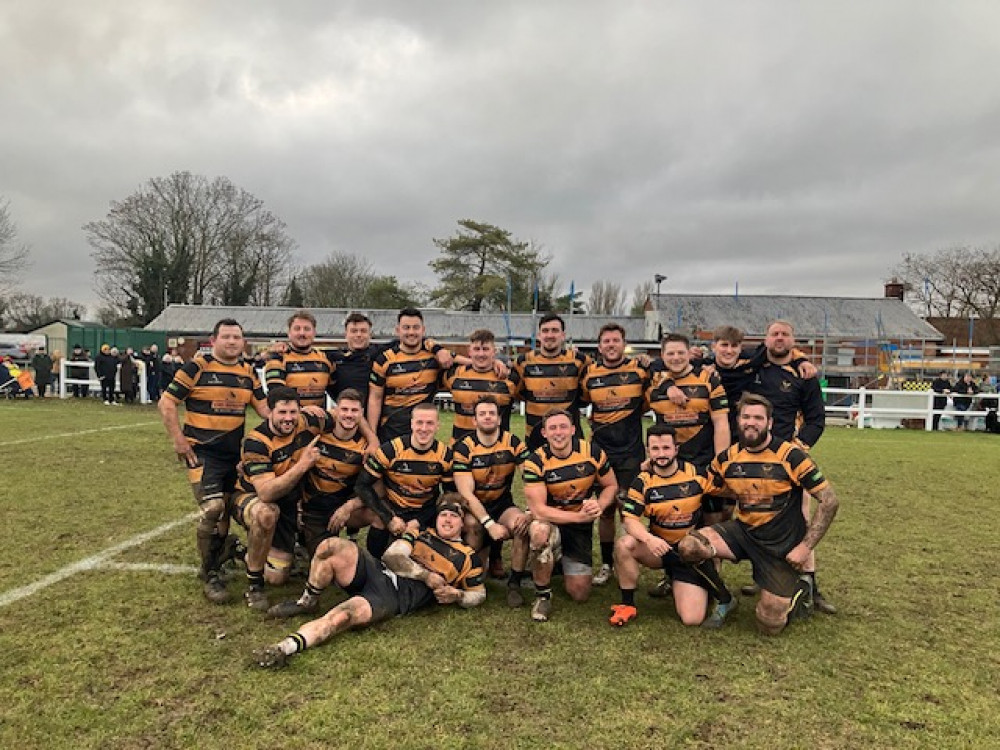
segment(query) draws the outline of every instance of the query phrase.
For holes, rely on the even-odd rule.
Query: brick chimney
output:
[[[894,278],[890,281],[885,283],[884,288],[884,298],[895,298],[902,301],[904,298],[905,285]]]

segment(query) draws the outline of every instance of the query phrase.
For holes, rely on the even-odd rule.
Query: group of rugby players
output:
[[[397,339],[384,347],[371,344],[371,322],[358,312],[345,320],[346,351],[316,349],[316,319],[306,310],[290,317],[287,342],[275,348],[265,368],[266,395],[256,372],[243,358],[245,343],[239,322],[227,318],[214,326],[211,353],[197,355],[179,371],[159,402],[165,428],[187,470],[200,511],[196,534],[205,596],[219,605],[231,599],[220,568],[233,555],[243,555],[248,582],[243,598],[249,607],[280,618],[317,613],[323,590],[333,582],[350,597],[281,641],[254,653],[261,667],[283,666],[291,655],[337,634],[439,602],[474,607],[485,600],[485,554],[509,539],[512,543],[506,602],[523,607],[522,583],[529,577],[535,586],[530,618],[542,623],[552,616],[551,578],[560,572],[569,597],[580,602],[616,574],[622,596],[608,622],[621,627],[636,617],[635,594],[641,566],[664,570],[664,579],[648,594],[672,597],[683,624],[721,627],[737,601],[720,578],[718,559],[752,561],[755,586],[743,588],[748,596],[760,591],[755,617],[762,632],[775,635],[792,619],[836,610],[816,587],[814,550],[839,507],[835,493],[807,453],[824,429],[824,408],[814,369],[795,348],[791,324],[775,320],[758,349],[744,352],[739,329],[718,329],[711,356],[702,357],[682,334],[668,334],[662,341],[660,360],[628,356],[624,328],[612,322],[601,329],[595,359],[566,346],[564,321],[554,313],[540,317],[537,349],[519,355],[510,368],[498,359],[492,331],[472,332],[467,357],[456,357],[426,337],[421,311],[409,307],[398,314]],[[271,605],[264,587],[287,582],[297,546],[310,556],[308,579],[300,598]],[[435,395],[450,390],[454,411],[453,439],[447,444],[436,439],[439,418]],[[526,429],[524,441],[509,431],[514,402],[524,402]],[[244,435],[245,410],[250,404],[265,421]],[[516,505],[511,488],[521,466],[526,507]],[[592,545],[596,521],[602,564],[593,572]],[[228,529],[231,517],[247,532],[246,549]],[[590,440],[583,438],[581,407],[590,406]],[[643,415],[651,410],[656,418],[643,439]],[[366,549],[356,543],[358,529],[368,527]]]

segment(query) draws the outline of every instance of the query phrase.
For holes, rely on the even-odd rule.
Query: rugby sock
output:
[[[614,562],[613,559],[613,554],[614,542],[607,542],[601,541],[600,544],[602,563],[613,567]]]
[[[347,538],[351,541],[356,543],[360,529],[356,527],[348,526],[346,529]]]
[[[631,589],[620,588],[622,604],[628,606],[635,606],[634,598],[636,589],[633,588]]]
[[[298,631],[284,638],[278,645],[282,652],[289,655],[305,650],[308,647],[305,639]]]
[[[722,579],[712,560],[706,560],[699,563],[694,567],[696,571],[709,582],[713,594],[720,604],[729,604],[732,600],[732,596]]]
[[[535,585],[537,598],[542,599],[551,599],[551,595],[552,593],[551,588],[548,584],[543,586],[536,583]]]
[[[247,579],[249,587],[259,589],[264,588],[265,585],[264,570],[254,571],[247,570]]]
[[[305,606],[310,606],[318,600],[324,589],[315,587],[311,583],[307,581],[303,592],[298,600],[298,604]]]
[[[508,588],[519,588],[523,580],[527,575],[526,571],[517,571],[512,568],[508,580]]]
[[[492,566],[502,560],[503,541],[494,541],[490,542],[489,563]]]
[[[382,556],[391,544],[392,538],[391,534],[385,529],[378,529],[373,527],[369,529],[367,537],[367,548],[370,554],[377,559],[381,559]]]

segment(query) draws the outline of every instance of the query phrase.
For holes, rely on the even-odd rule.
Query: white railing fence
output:
[[[963,419],[969,429],[980,429],[988,409],[997,409],[1000,395],[983,393],[972,396],[972,408],[964,411],[955,408],[952,396],[948,396],[947,406],[943,409],[934,410],[934,398],[940,395],[930,391],[900,391],[834,388],[824,388],[827,416],[840,416],[854,423],[859,429],[870,428],[900,428],[904,419],[922,420],[926,431],[932,431],[934,415],[941,415],[941,428],[952,428],[958,419]]]

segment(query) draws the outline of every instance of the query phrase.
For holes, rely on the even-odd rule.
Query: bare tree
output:
[[[619,316],[625,314],[626,298],[621,285],[610,281],[597,281],[592,284],[588,304],[589,314]]]
[[[3,324],[5,328],[20,330],[30,330],[58,319],[80,319],[86,311],[85,305],[65,298],[52,298],[46,299],[38,295],[21,293],[9,295],[5,300],[3,314]]]
[[[633,291],[632,304],[630,310],[630,315],[635,316],[643,316],[645,305],[647,301],[654,293],[654,282],[650,280],[646,280],[637,284]]]
[[[126,316],[147,323],[170,302],[201,304],[209,301],[240,305],[277,299],[284,281],[280,267],[288,264],[293,244],[282,221],[265,209],[261,201],[223,177],[212,180],[185,171],[162,178],[152,178],[133,195],[113,203],[106,218],[84,225],[96,264],[95,287],[102,299]]]
[[[13,290],[20,278],[25,265],[28,261],[29,247],[19,242],[17,226],[10,214],[9,201],[4,199],[0,201],[0,296]]]
[[[1000,309],[1000,246],[988,247],[953,246],[928,255],[906,253],[901,263],[893,269],[894,277],[905,284],[911,302],[920,313],[928,317],[995,317]]]
[[[318,307],[344,307],[348,308],[363,307],[369,289],[377,276],[372,265],[365,259],[353,254],[343,253],[332,253],[322,262],[306,269],[299,277],[299,283],[302,287],[304,299],[307,305]]]

